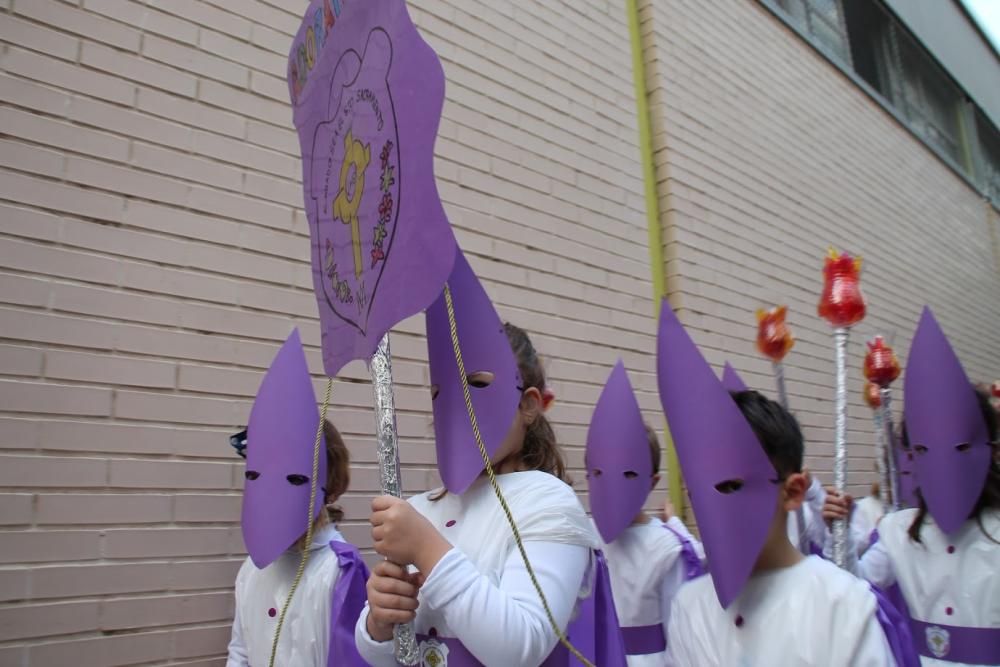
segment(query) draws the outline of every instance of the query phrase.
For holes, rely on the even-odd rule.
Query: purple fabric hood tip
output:
[[[737,393],[749,390],[747,386],[732,365],[727,361],[724,366],[721,382],[723,387],[730,392]]]
[[[260,386],[249,417],[246,468],[241,523],[244,541],[253,562],[259,569],[270,564],[307,531],[315,440],[320,416],[299,333],[296,328],[278,351]],[[325,441],[321,436],[318,473],[313,519],[324,509],[326,470]]]
[[[620,359],[613,369],[595,407],[588,431],[585,456],[591,512],[603,540],[607,543],[614,541],[640,511],[651,490],[653,472],[651,455],[643,417],[623,363]]]
[[[517,363],[503,324],[487,294],[463,254],[459,250],[448,283],[452,298],[458,337],[466,373],[470,380],[469,387],[480,433],[489,455],[495,454],[511,428],[519,407],[523,386]],[[485,467],[472,430],[452,342],[445,297],[443,293],[426,311],[426,326],[438,470],[448,492],[462,494]]]
[[[776,472],[747,421],[681,324],[668,302],[664,299],[661,309],[657,347],[657,376],[660,397],[702,535],[709,568],[720,604],[727,608],[741,591],[766,540],[768,529],[777,506]]]
[[[914,466],[922,495],[932,516],[945,534],[952,534],[962,526],[969,516],[985,483],[991,456],[988,428],[982,414],[973,388],[958,358],[930,309],[925,307],[912,342],[905,370],[904,387],[904,414],[910,446],[914,456]]]
[[[434,147],[444,100],[445,80],[440,60],[414,27],[404,0],[347,3],[336,0],[311,0],[288,56],[287,82],[302,155],[304,204],[310,230],[313,283],[318,305],[325,374],[333,378],[350,359],[369,359],[383,336],[393,325],[425,309],[437,298],[452,267],[456,244],[436,187],[434,172]]]

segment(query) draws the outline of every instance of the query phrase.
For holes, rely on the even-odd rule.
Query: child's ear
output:
[[[520,404],[520,411],[525,424],[529,425],[533,424],[538,417],[543,411],[543,400],[541,392],[535,387],[529,387],[523,392]]]
[[[806,473],[793,473],[786,478],[783,487],[783,503],[785,511],[791,512],[796,510],[801,507],[805,499],[806,492],[809,486],[809,481]]]
[[[661,474],[657,473],[652,476],[651,481],[651,490],[655,489],[661,478]]]

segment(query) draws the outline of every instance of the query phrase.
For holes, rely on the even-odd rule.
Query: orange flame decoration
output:
[[[836,328],[849,327],[863,320],[866,313],[866,303],[860,288],[861,257],[855,258],[846,253],[838,254],[832,247],[824,264],[824,287],[818,306],[818,314]]]
[[[758,332],[756,340],[757,350],[776,363],[782,361],[794,345],[795,340],[785,321],[787,313],[787,306],[782,305],[767,310],[759,309],[756,314],[758,325]]]
[[[864,397],[865,401],[869,407],[875,410],[881,407],[881,395],[879,386],[868,381],[866,381],[864,387]]]
[[[880,387],[886,387],[899,377],[901,370],[899,362],[891,346],[886,344],[881,336],[877,336],[867,343],[868,351],[864,360],[864,365],[863,369],[865,378]]]

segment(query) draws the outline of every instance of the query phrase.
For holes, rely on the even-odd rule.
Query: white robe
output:
[[[907,509],[886,515],[879,524],[879,541],[866,552],[860,562],[850,559],[847,564],[861,576],[883,589],[898,583],[912,619],[928,623],[977,628],[1000,628],[1000,546],[985,535],[975,520],[969,520],[951,537],[944,534],[928,513],[921,529],[921,545],[909,539],[908,530],[919,510]],[[1000,540],[1000,510],[987,510],[981,516],[983,527],[995,539]],[[926,666],[953,667],[962,663],[949,662],[921,656],[921,663]],[[926,641],[927,637],[914,637],[918,641]]]
[[[719,604],[710,575],[693,580],[680,589],[673,604],[668,631],[667,664],[679,667],[887,667],[895,664],[887,639],[875,615],[877,602],[868,584],[818,557],[810,556],[793,566],[753,576],[727,610]]]
[[[602,546],[608,565],[616,610],[621,628],[661,624],[666,637],[670,606],[677,591],[685,579],[685,563],[681,557],[682,545],[675,535],[664,527],[663,521],[652,517],[648,523],[628,526],[613,542]],[[664,664],[665,652],[632,656],[627,657],[629,667],[658,667]],[[689,533],[678,518],[672,517],[670,525],[687,537]],[[697,552],[701,545],[693,537],[689,537]],[[698,557],[703,558],[703,551]]]
[[[431,500],[440,490],[429,492],[409,500],[454,547],[433,567],[420,591],[415,627],[418,634],[430,636],[432,627],[438,637],[457,638],[483,665],[501,667],[532,667],[543,662],[558,642],[523,565],[508,523],[486,477],[479,478],[463,495],[448,494],[436,501]],[[530,560],[553,613],[562,628],[567,626],[578,599],[589,595],[589,582],[583,580],[591,561],[591,550],[599,547],[598,539],[584,510],[571,488],[553,475],[537,471],[525,471],[496,476],[515,519]],[[367,606],[356,625],[355,639],[361,657],[376,667],[395,667],[392,642],[376,642],[367,634]]]
[[[304,574],[287,613],[280,637],[275,664],[308,667],[326,667],[328,658],[332,591],[339,577],[340,571],[336,553],[328,547],[331,541],[346,541],[334,525],[326,525],[314,536]],[[274,634],[280,614],[297,571],[301,556],[300,552],[289,550],[264,569],[258,569],[248,557],[237,574],[235,588],[235,614],[226,667],[266,666],[269,662]]]

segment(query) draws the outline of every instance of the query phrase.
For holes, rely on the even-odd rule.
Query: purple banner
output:
[[[444,74],[437,56],[415,30],[403,0],[312,0],[289,55],[288,82],[302,152],[304,201],[310,228],[314,286],[319,307],[325,373],[333,377],[350,359],[369,359],[382,336],[396,323],[427,308],[440,293],[454,263],[455,242],[434,183],[433,152],[444,96]]]

